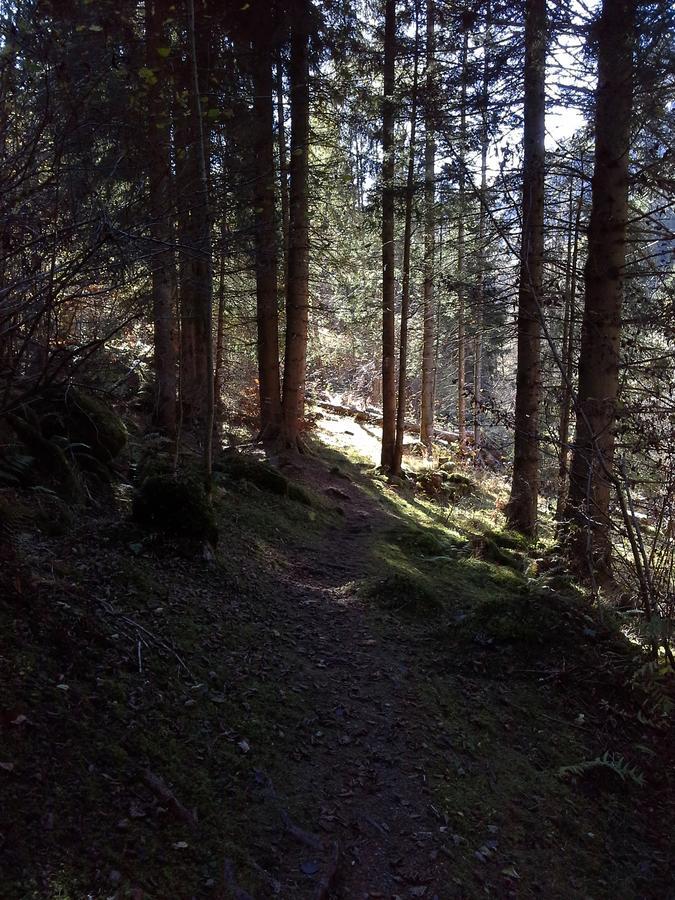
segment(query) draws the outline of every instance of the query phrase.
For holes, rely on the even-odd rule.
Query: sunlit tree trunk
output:
[[[281,395],[279,363],[277,257],[277,241],[275,215],[274,113],[272,58],[272,47],[262,34],[253,44],[254,131],[255,183],[254,195],[258,373],[260,416],[260,436],[264,441],[278,436],[281,421]]]
[[[309,234],[308,230],[309,126],[309,3],[303,0],[299,6],[291,27],[291,48],[289,74],[290,85],[291,129],[288,270],[286,290],[286,335],[282,417],[284,446],[289,449],[301,449],[300,434],[307,351],[309,292]]]
[[[434,428],[435,331],[434,290],[435,221],[435,143],[432,99],[434,84],[434,56],[435,50],[434,17],[434,0],[427,0],[426,31],[426,96],[425,119],[425,218],[424,243],[423,322],[422,380],[420,439],[427,452],[431,452]]]
[[[394,460],[396,420],[395,345],[395,256],[394,233],[395,200],[394,189],[395,164],[394,153],[394,131],[395,111],[394,107],[396,23],[395,0],[385,0],[384,60],[382,117],[383,125],[382,148],[383,153],[382,172],[382,264],[383,272],[382,295],[382,378],[383,418],[381,464],[384,469],[392,471]]]
[[[508,526],[528,536],[536,533],[539,474],[539,415],[541,391],[540,357],[544,235],[545,75],[547,37],[546,0],[527,0],[525,29],[524,156],[523,165],[522,240],[521,244],[517,327],[518,333],[518,350],[515,419],[514,457],[511,493],[506,512]]]
[[[177,366],[177,339],[175,317],[177,293],[177,278],[175,261],[171,181],[170,130],[170,112],[166,94],[168,74],[168,66],[161,51],[167,45],[166,24],[170,16],[167,0],[147,0],[145,9],[146,23],[146,66],[154,74],[146,86],[148,136],[147,149],[149,197],[152,223],[151,234],[154,242],[151,251],[152,301],[154,336],[154,357],[156,388],[153,422],[171,437],[176,436]]]
[[[611,576],[611,543],[609,523],[619,380],[621,317],[625,272],[629,176],[629,156],[631,132],[636,5],[635,0],[604,0],[598,31],[598,79],[595,116],[595,165],[592,186],[592,201],[588,237],[588,254],[585,270],[585,290],[581,340],[575,440],[570,475],[570,507],[575,525],[570,534],[571,552],[579,567],[600,579]]]

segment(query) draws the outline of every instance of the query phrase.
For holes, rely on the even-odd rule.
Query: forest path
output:
[[[334,889],[328,896],[342,898],[449,897],[448,859],[444,852],[448,830],[435,811],[425,764],[431,752],[436,755],[435,768],[443,767],[439,749],[430,750],[430,736],[438,738],[439,724],[433,720],[427,704],[420,703],[419,662],[413,644],[389,628],[385,636],[374,624],[365,601],[359,596],[356,584],[372,573],[372,550],[377,537],[396,522],[359,484],[328,471],[325,463],[311,459],[303,468],[303,482],[338,501],[345,518],[318,541],[290,550],[287,560],[288,567],[279,580],[279,598],[290,643],[270,664],[287,691],[296,695],[307,708],[306,733],[297,736],[306,746],[289,765],[286,784],[306,785],[316,811],[315,821],[300,823],[330,841],[338,840],[342,851]],[[325,861],[298,861],[291,852],[287,859],[295,869],[280,877],[283,897],[314,896],[316,879],[298,878],[298,868],[319,877]]]

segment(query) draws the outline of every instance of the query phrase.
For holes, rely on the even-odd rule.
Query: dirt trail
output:
[[[289,781],[308,785],[317,800],[317,820],[304,824],[328,839],[338,839],[342,848],[338,877],[332,896],[342,898],[449,897],[447,859],[443,854],[445,828],[435,814],[424,763],[426,738],[431,725],[418,703],[415,659],[406,643],[373,632],[365,608],[352,583],[369,574],[368,556],[374,537],[393,521],[356,484],[327,473],[319,463],[309,466],[304,478],[313,488],[337,495],[346,520],[318,545],[295,549],[290,568],[280,581],[280,591],[289,627],[301,640],[295,647],[301,663],[282,673],[288,690],[299,694],[316,715],[310,729],[311,753],[288,772]],[[313,896],[312,882],[303,887],[291,871],[282,880],[282,897]]]

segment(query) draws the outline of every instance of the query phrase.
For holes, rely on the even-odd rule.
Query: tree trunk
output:
[[[636,0],[604,0],[598,31],[598,80],[595,117],[595,166],[592,184],[592,202],[588,238],[588,255],[585,270],[585,292],[581,339],[576,429],[570,476],[570,503],[575,525],[570,535],[572,555],[580,568],[601,579],[611,576],[611,547],[609,515],[619,380],[621,319],[628,210],[629,158],[632,111]]]
[[[421,406],[420,438],[427,451],[431,452],[434,427],[434,389],[435,375],[434,356],[435,332],[434,291],[435,217],[435,139],[434,135],[432,94],[434,87],[434,58],[435,46],[434,23],[434,0],[427,0],[426,33],[426,86],[425,109],[425,219],[424,242],[423,327]]]
[[[197,23],[195,13],[195,0],[188,0],[191,81],[190,100],[192,135],[191,147],[195,176],[194,192],[191,212],[193,247],[191,268],[194,288],[194,328],[196,357],[198,417],[195,421],[202,427],[204,444],[203,449],[204,474],[207,490],[211,487],[214,405],[212,312],[213,289],[211,231],[208,176],[209,156],[201,103],[201,90],[205,93],[208,82],[208,30],[204,9],[200,5],[199,40],[197,36]]]
[[[260,437],[264,440],[277,437],[281,421],[281,396],[279,363],[277,257],[277,245],[275,213],[274,116],[272,59],[272,46],[261,37],[253,45],[253,55],[255,191],[254,201],[255,215],[255,260],[256,282],[258,370],[260,417]]]
[[[292,23],[289,77],[290,82],[291,128],[288,271],[286,290],[286,336],[283,387],[283,445],[289,449],[301,449],[300,435],[307,348],[309,291],[309,235],[308,231],[309,125],[309,2],[303,0]]]
[[[473,396],[473,419],[474,445],[477,449],[480,444],[480,414],[482,399],[482,340],[485,294],[486,260],[487,180],[487,160],[489,145],[488,106],[489,74],[488,59],[488,50],[490,39],[491,13],[491,4],[488,0],[486,11],[485,34],[483,52],[483,65],[481,103],[481,138],[480,201],[478,235],[478,267],[476,293],[476,327],[474,339]]]
[[[405,427],[408,325],[410,298],[410,273],[413,199],[417,117],[419,36],[417,15],[416,13],[411,118],[406,185],[403,251],[401,310],[399,353],[398,396],[397,405],[395,445],[391,474],[397,475],[401,472],[403,452],[403,443]]]
[[[540,354],[544,235],[545,90],[545,69],[547,38],[546,0],[527,0],[525,34],[524,150],[523,175],[522,238],[520,257],[518,312],[518,355],[516,393],[514,458],[511,494],[506,511],[508,526],[530,537],[536,533],[539,474],[539,414],[541,390]]]
[[[216,336],[214,362],[214,425],[216,434],[219,435],[224,418],[223,396],[224,350],[225,300],[225,228],[223,228],[221,236],[221,243],[219,267],[218,297],[216,319]]]
[[[457,415],[460,443],[464,444],[466,440],[466,392],[465,388],[466,372],[465,321],[465,226],[464,222],[465,208],[466,156],[466,107],[467,83],[468,28],[464,27],[461,60],[460,122],[459,145],[459,160],[460,164],[458,199],[457,275],[458,287],[458,359],[457,382]]]
[[[569,228],[566,267],[562,351],[561,404],[559,432],[558,485],[555,517],[559,527],[564,518],[566,502],[569,448],[569,431],[575,367],[574,342],[576,327],[576,299],[578,252],[580,224],[584,195],[583,156],[581,162],[582,171],[580,192],[575,205],[573,195],[574,178],[570,178]]]
[[[177,287],[174,248],[173,217],[171,184],[170,117],[165,91],[168,74],[168,66],[158,50],[166,45],[166,23],[170,16],[167,0],[146,0],[146,66],[155,76],[147,85],[147,117],[148,131],[147,152],[149,193],[153,246],[151,252],[152,301],[154,334],[155,398],[153,419],[156,426],[172,438],[176,437],[177,341],[175,318]]]
[[[395,200],[394,187],[395,166],[394,147],[394,123],[395,119],[394,98],[395,78],[396,22],[395,0],[385,0],[384,58],[382,115],[383,127],[382,148],[383,152],[382,173],[382,265],[383,271],[382,294],[383,311],[382,328],[382,374],[383,420],[381,466],[391,472],[394,463],[396,415],[395,352],[395,256],[394,233]]]
[[[283,67],[280,53],[276,61],[275,80],[277,115],[277,132],[281,210],[282,226],[284,287],[287,277],[288,244],[289,224],[288,168],[283,87]]]

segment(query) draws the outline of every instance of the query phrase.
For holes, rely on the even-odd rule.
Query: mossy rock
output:
[[[264,462],[242,454],[231,454],[219,459],[214,468],[236,481],[245,480],[261,489],[277,495],[286,497],[307,506],[313,506],[313,500],[309,492],[300,485],[288,479],[276,469]]]
[[[394,541],[405,548],[407,552],[412,551],[417,554],[430,557],[445,555],[449,553],[454,553],[463,548],[464,543],[447,534],[441,535],[429,528],[411,526],[409,527],[391,529],[390,534]]]
[[[561,594],[537,594],[524,591],[520,594],[502,595],[479,602],[464,619],[459,626],[468,638],[486,644],[508,644],[516,646],[525,654],[552,656],[564,652],[566,658],[580,657],[599,644],[612,645],[613,649],[627,649],[627,643],[611,618],[602,616],[582,598]]]
[[[69,439],[74,443],[85,444],[93,456],[102,463],[109,464],[117,458],[127,444],[127,430],[121,418],[105,403],[81,390],[69,387],[64,394],[64,404],[66,412],[66,426]]]
[[[61,384],[52,387],[35,402],[34,409],[39,416],[41,431],[46,438],[67,441],[72,447],[72,452],[83,469],[90,469],[98,473],[96,463],[108,466],[117,458],[127,444],[127,430],[122,420],[106,403],[86,392],[69,384]]]
[[[498,547],[517,551],[526,552],[530,549],[531,541],[525,536],[517,532],[506,530],[501,531],[489,529],[485,531],[485,537],[491,539]]]
[[[486,561],[511,568],[522,573],[524,566],[524,562],[523,557],[510,550],[499,546],[491,537],[481,536],[474,539],[473,544],[473,550],[475,556]]]
[[[136,521],[148,530],[155,531],[195,540],[206,540],[215,546],[218,540],[218,531],[213,510],[201,485],[193,480],[181,480],[169,475],[157,475],[149,477],[144,480],[133,501],[133,516]]]
[[[406,574],[396,573],[381,579],[366,582],[361,591],[364,598],[375,602],[382,607],[402,614],[424,619],[437,616],[443,611],[443,605],[438,596],[420,580]]]
[[[452,486],[457,491],[468,493],[475,489],[476,486],[474,481],[470,477],[458,472],[446,472],[443,473],[443,479],[446,485]]]

